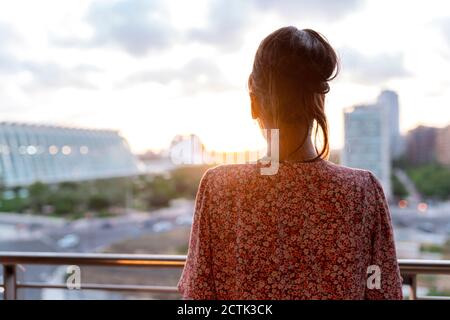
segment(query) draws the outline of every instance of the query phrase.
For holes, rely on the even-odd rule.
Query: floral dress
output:
[[[326,160],[311,162],[281,162],[277,173],[273,175],[262,175],[258,164],[223,165],[210,169],[204,174],[198,190],[186,264],[178,284],[178,288],[184,299],[402,299],[402,282],[397,261],[390,215],[382,187],[373,174],[367,171],[336,165]]]

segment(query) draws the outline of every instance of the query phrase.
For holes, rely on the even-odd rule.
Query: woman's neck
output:
[[[279,158],[280,160],[295,161],[306,161],[311,160],[317,157],[318,155],[311,140],[309,135],[301,146],[302,141],[299,139],[296,140],[297,144],[287,143],[280,140]]]
[[[278,159],[282,161],[306,161],[314,159],[318,156],[317,152],[312,142],[310,129],[305,136],[305,129],[300,128],[296,127],[288,127],[279,130],[279,136],[278,141],[268,141],[272,146],[267,149],[272,151],[274,143],[278,143],[278,153]],[[275,155],[271,155],[272,157]]]

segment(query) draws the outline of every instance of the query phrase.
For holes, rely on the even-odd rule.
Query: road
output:
[[[406,173],[402,170],[398,168],[394,170],[394,173],[402,184],[404,185],[408,193],[408,198],[407,200],[411,203],[415,203],[415,204],[420,202],[421,197],[414,183],[413,182]]]
[[[430,205],[426,211],[421,211],[414,207],[412,207],[401,209],[395,206],[391,206],[390,210],[394,225],[401,227],[405,227],[421,229],[430,233],[450,234],[450,203],[447,202],[436,205]]]
[[[137,212],[132,212],[124,216],[110,218],[86,219],[69,222],[59,219],[57,221],[49,218],[40,217],[39,221],[32,219],[28,220],[22,215],[0,215],[0,237],[0,251],[57,252],[98,252],[103,248],[117,242],[132,238],[136,238],[146,234],[154,233],[152,226],[162,221],[169,222],[174,226],[177,217],[184,216],[192,217],[194,201],[181,200],[173,203],[171,207],[147,213]],[[32,282],[55,281],[55,274],[60,274],[61,269],[51,266],[25,266],[23,270],[19,275],[19,280]],[[76,246],[69,248],[62,248],[57,245],[58,240],[68,234],[75,234],[80,241]],[[42,290],[26,290],[20,298],[33,299],[41,299]],[[71,291],[71,294],[79,294]]]

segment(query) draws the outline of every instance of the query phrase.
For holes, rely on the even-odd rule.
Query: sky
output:
[[[450,123],[450,11],[449,0],[338,0],[295,1],[279,0],[191,0],[79,0],[75,1],[55,0],[25,1],[0,1],[0,121],[14,121],[96,128],[118,129],[128,141],[134,152],[167,148],[175,134],[197,133],[208,149],[231,151],[261,148],[264,143],[256,123],[251,118],[246,84],[256,50],[261,40],[275,29],[288,25],[314,29],[324,34],[339,54],[342,69],[340,75],[330,83],[331,90],[326,99],[326,111],[329,119],[331,148],[341,148],[343,143],[343,109],[356,104],[374,102],[381,89],[390,89],[398,92],[401,109],[400,130],[404,133],[418,125],[444,126]]]

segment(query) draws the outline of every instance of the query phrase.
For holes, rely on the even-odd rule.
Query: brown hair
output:
[[[283,123],[291,123],[301,121],[310,129],[315,122],[315,147],[318,155],[315,159],[328,157],[329,151],[329,143],[327,119],[324,110],[325,95],[329,90],[328,82],[336,77],[339,69],[337,56],[334,50],[325,38],[316,31],[309,29],[300,30],[292,26],[278,29],[266,37],[261,43],[256,53],[252,71],[249,78],[249,92],[257,97],[264,112],[264,117],[268,117],[278,126]],[[321,153],[317,149],[317,134],[320,126],[324,139]],[[301,144],[294,152],[301,148],[308,136],[308,129]]]

